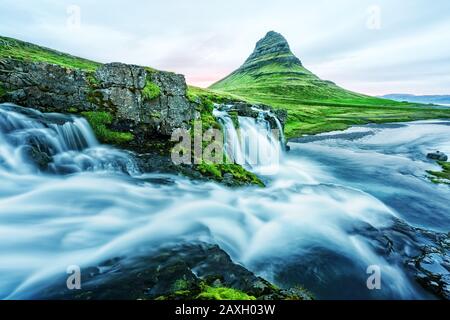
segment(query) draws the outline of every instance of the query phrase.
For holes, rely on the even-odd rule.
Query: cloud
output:
[[[101,3],[85,0],[38,0],[33,2],[22,0],[2,0],[0,7],[0,34],[15,37],[102,62],[118,61],[146,65],[185,74],[189,82],[201,86],[206,86],[220,79],[241,65],[253,49],[256,42],[269,30],[277,30],[287,37],[293,50],[308,68],[323,78],[332,80],[349,89],[371,94],[382,94],[391,92],[422,93],[444,93],[450,86],[450,63],[449,18],[450,2],[442,0],[432,2],[421,0],[378,1],[380,29],[369,29],[367,22],[371,14],[369,9],[375,3],[371,0],[312,1],[284,0],[280,1],[260,0],[237,1],[199,0],[192,2],[178,0],[154,1],[136,0],[131,3],[115,0]],[[68,27],[69,14],[66,9],[71,5],[79,6],[81,15],[80,28],[74,30]]]

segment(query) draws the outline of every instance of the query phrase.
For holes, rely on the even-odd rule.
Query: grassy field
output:
[[[314,134],[337,130],[344,130],[353,125],[372,123],[403,122],[428,119],[441,119],[450,118],[450,109],[438,108],[432,108],[414,104],[390,102],[389,100],[379,99],[374,99],[371,103],[358,100],[352,100],[344,102],[323,102],[315,101],[314,103],[302,101],[298,101],[294,98],[290,98],[282,96],[258,94],[244,94],[242,95],[232,94],[218,90],[191,88],[196,95],[209,98],[213,101],[228,100],[240,100],[252,103],[257,103],[269,105],[275,108],[280,108],[288,110],[288,120],[286,124],[285,131],[287,138],[293,138],[308,134]]]
[[[73,69],[79,69],[87,71],[93,71],[102,64],[78,57],[77,57],[50,49],[25,42],[15,39],[0,36],[0,59],[5,58],[11,58],[24,61],[43,62],[54,64]]]

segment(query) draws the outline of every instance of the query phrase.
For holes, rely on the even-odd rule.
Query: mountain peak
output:
[[[266,36],[257,42],[255,50],[260,52],[264,51],[268,51],[284,53],[291,53],[291,51],[289,45],[287,41],[281,34],[274,31],[271,31],[266,34]]]
[[[292,64],[301,65],[301,61],[293,54],[287,41],[282,34],[273,31],[269,31],[265,36],[265,37],[258,41],[254,50],[252,54],[250,55],[241,68],[247,69],[248,68],[253,68],[261,65],[262,64],[278,63],[285,64]]]

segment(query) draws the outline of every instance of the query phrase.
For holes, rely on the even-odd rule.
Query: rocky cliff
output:
[[[0,98],[0,102],[12,102],[27,107],[35,108],[43,112],[79,113],[88,112],[106,112],[112,115],[111,128],[132,133],[135,138],[127,142],[130,147],[139,147],[147,140],[171,135],[172,131],[178,128],[188,128],[192,120],[198,117],[195,107],[186,97],[186,83],[183,76],[167,72],[157,71],[138,66],[119,63],[103,64],[94,71],[88,71],[63,67],[58,65],[41,62],[28,62],[12,59],[2,59],[0,63],[0,80],[4,93]]]

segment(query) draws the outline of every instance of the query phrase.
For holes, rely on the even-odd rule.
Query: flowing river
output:
[[[39,292],[48,280],[64,274],[69,265],[90,266],[116,256],[131,256],[144,247],[157,247],[162,243],[200,240],[218,244],[238,263],[281,286],[303,285],[320,298],[394,298],[398,299],[432,298],[406,271],[403,260],[408,251],[408,235],[399,236],[396,229],[400,220],[417,227],[443,232],[450,231],[450,188],[445,185],[433,185],[426,176],[426,170],[440,168],[435,164],[426,160],[426,152],[439,150],[450,154],[450,122],[434,121],[355,127],[343,132],[308,137],[290,143],[291,151],[283,156],[265,176],[266,188],[251,187],[235,190],[217,184],[189,180],[179,176],[140,173],[131,154],[98,143],[85,119],[59,115],[43,115],[37,112],[18,113],[14,106],[4,104],[0,109],[0,298],[7,299],[39,298]],[[366,287],[367,267],[378,265],[382,271],[382,290],[370,290]],[[52,157],[48,173],[43,173],[28,157],[43,148]],[[382,235],[393,236],[403,249],[388,255],[384,251]],[[258,124],[247,119],[240,119],[248,137]],[[267,148],[277,148],[269,136]],[[235,154],[244,163],[246,154]]]

